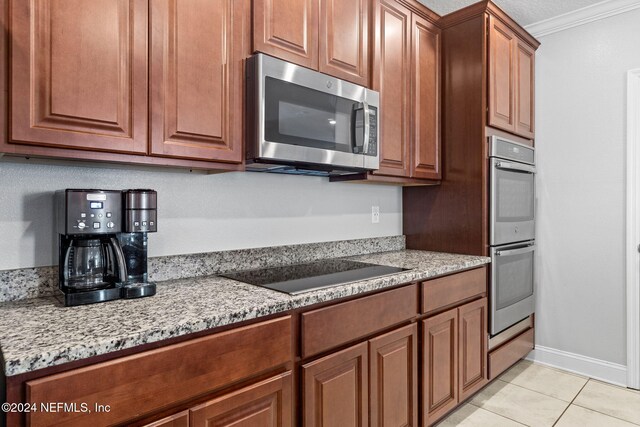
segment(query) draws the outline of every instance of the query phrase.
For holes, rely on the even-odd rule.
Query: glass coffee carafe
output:
[[[111,238],[103,237],[101,238],[76,238],[71,240],[66,252],[64,266],[65,266],[64,275],[66,287],[72,291],[82,291],[109,287],[120,281],[118,269],[118,243]]]

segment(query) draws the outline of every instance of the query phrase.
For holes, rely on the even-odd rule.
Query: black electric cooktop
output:
[[[294,295],[311,291],[345,284],[357,281],[380,277],[401,272],[408,269],[339,259],[329,259],[310,263],[277,267],[225,273],[220,276]]]

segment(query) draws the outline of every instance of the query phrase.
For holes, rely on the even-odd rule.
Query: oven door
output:
[[[533,241],[512,245],[491,248],[491,336],[495,335],[530,315],[534,312],[534,262],[535,246]]]
[[[378,138],[379,94],[364,87],[264,55],[259,54],[252,57],[249,67],[253,67],[255,115],[254,121],[257,150],[255,158],[263,162],[277,161],[289,163],[317,164],[357,169],[378,169]]]
[[[490,180],[491,184],[490,199],[490,217],[491,230],[490,241],[492,246],[534,239],[535,205],[535,166],[491,157],[490,162],[491,173]]]

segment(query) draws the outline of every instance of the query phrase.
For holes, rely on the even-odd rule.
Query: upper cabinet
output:
[[[9,30],[10,56],[0,58],[9,63],[9,131],[7,141],[0,140],[0,153],[213,169],[238,169],[243,157],[242,130],[244,74],[243,62],[249,51],[250,0],[163,0],[63,1],[43,0],[37,1],[5,0],[0,18]]]
[[[11,72],[10,139],[25,144],[44,146],[131,153],[147,153],[147,58],[148,4],[146,0],[95,1],[71,0],[62,2],[10,0],[11,49],[10,66]]]
[[[535,48],[520,38],[517,33],[495,16],[489,14],[488,21],[489,32],[488,63],[489,75],[488,124],[529,139],[534,139],[534,74]]]
[[[369,16],[370,0],[320,0],[319,56],[319,71],[364,86],[369,86]]]
[[[429,11],[414,4],[400,0],[375,0],[375,43],[372,87],[380,92],[381,105],[380,134],[380,168],[375,174],[408,178],[440,179],[440,29],[433,24],[433,17]]]
[[[253,31],[254,50],[262,52],[302,66],[314,69],[318,69],[318,16],[319,0],[254,0],[253,9],[253,18],[254,22]]]
[[[155,155],[199,159],[223,160],[240,162],[242,158],[242,144],[243,50],[242,3],[231,0],[155,0],[150,2],[151,32],[150,96],[151,120],[151,152]]]
[[[253,49],[296,64],[365,86],[369,86],[369,0],[254,0],[253,9]]]

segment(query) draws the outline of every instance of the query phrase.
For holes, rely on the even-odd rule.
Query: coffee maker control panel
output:
[[[121,191],[99,190],[81,190],[69,189],[56,192],[57,220],[58,234],[73,235],[104,234],[118,233],[122,231],[122,195]]]

